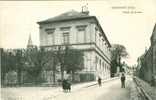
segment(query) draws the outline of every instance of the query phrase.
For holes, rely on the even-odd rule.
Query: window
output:
[[[82,43],[86,42],[86,35],[85,37],[86,33],[85,35],[86,31],[86,25],[81,25],[83,26],[78,26],[76,27],[78,31],[77,32],[77,38],[76,38],[78,43]]]
[[[104,66],[104,61],[102,64],[103,71],[105,71]]]
[[[69,44],[69,32],[65,32],[64,34],[63,32],[63,43],[65,44]]]
[[[68,27],[61,27],[60,30],[61,30],[63,34],[62,33],[63,37],[63,44],[69,44],[69,39],[70,41],[69,35],[71,26],[70,28],[70,26]]]
[[[105,48],[105,52],[107,52],[107,45],[106,40],[104,44]]]
[[[48,44],[53,45],[54,45],[55,42],[54,33],[50,33],[52,34],[48,34]]]
[[[100,64],[100,71],[102,69],[101,66],[101,58],[99,62]]]
[[[45,29],[45,30],[47,34],[47,44],[52,45],[54,44],[55,40],[54,36],[55,28],[47,28],[49,29]]]
[[[102,49],[104,53],[105,47],[104,38],[103,40],[102,38]]]
[[[98,40],[99,38],[98,46],[101,47],[101,33],[99,33]]]
[[[97,69],[98,61],[98,57],[96,55],[95,60],[95,66],[96,64],[95,69],[96,71]]]

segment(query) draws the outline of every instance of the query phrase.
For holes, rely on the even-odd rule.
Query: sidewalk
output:
[[[151,87],[151,85],[137,77],[135,77],[139,83],[140,86],[144,89],[148,96],[149,95],[150,96],[152,100],[156,100],[156,87]]]
[[[99,84],[96,82],[98,81],[94,81],[92,82],[85,83],[77,84],[76,84],[73,86],[72,87],[73,90],[77,90],[83,88],[85,88]],[[116,79],[120,78],[118,77],[114,77],[116,78],[105,79],[107,80],[102,80],[102,83]]]
[[[58,95],[64,94],[64,92],[62,92],[62,87],[16,87],[14,88],[1,88],[1,96],[2,100],[48,100],[48,98],[52,98],[57,96]],[[71,92],[74,91],[76,91],[80,89],[89,87],[95,85],[97,85],[97,81],[93,81],[95,82],[84,83],[78,84],[73,85],[72,88]],[[117,78],[112,78],[110,79],[104,80],[101,82],[105,82],[110,81],[115,79]]]
[[[98,84],[97,81],[93,81],[93,82],[82,83],[73,85],[72,87],[71,85],[71,92],[77,91],[83,88],[87,88]],[[57,96],[65,93],[63,91],[61,86],[60,88],[56,89],[55,93],[46,97],[46,98],[43,99],[46,100],[51,100],[53,98],[57,97]],[[102,80],[102,83],[106,82],[117,79],[119,78],[117,77],[113,78],[107,79],[106,80]]]

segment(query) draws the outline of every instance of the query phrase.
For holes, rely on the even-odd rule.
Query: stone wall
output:
[[[153,61],[152,62],[153,66],[152,64],[152,73],[154,77],[153,77],[155,81],[155,87],[156,85],[156,23],[155,26],[153,30],[152,37],[151,35],[151,40],[152,54],[153,54],[152,57]]]
[[[155,75],[156,77],[156,32],[155,30],[153,37],[153,46],[152,44],[153,50],[153,72]]]
[[[148,51],[146,52],[145,57],[145,63],[144,68],[145,66],[144,75],[145,73],[144,80],[146,80],[148,82],[150,82],[152,78],[152,56],[153,56],[152,52],[152,48],[150,47]]]

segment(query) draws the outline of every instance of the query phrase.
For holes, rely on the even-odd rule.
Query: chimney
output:
[[[88,7],[87,6],[89,4],[87,4],[84,6],[82,6],[82,13],[88,15],[89,15]]]

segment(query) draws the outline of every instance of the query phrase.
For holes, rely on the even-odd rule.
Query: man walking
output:
[[[125,73],[122,73],[121,78],[121,88],[125,88],[125,82],[126,78],[124,74]]]
[[[102,78],[98,77],[98,83],[100,87],[101,85],[101,79]]]

